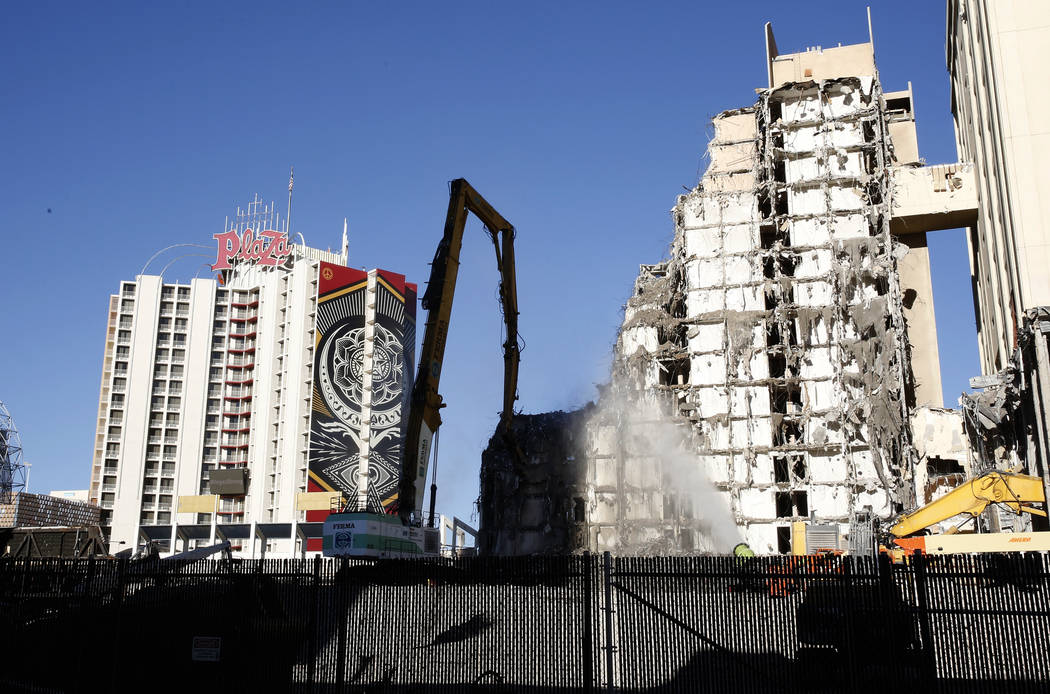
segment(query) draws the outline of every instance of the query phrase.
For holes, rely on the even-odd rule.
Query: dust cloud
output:
[[[725,498],[707,477],[695,452],[696,446],[690,434],[691,427],[686,423],[677,423],[661,410],[659,403],[644,394],[606,391],[599,405],[604,421],[615,421],[626,449],[643,455],[646,463],[653,466],[649,474],[662,476],[665,493],[674,494],[678,514],[684,519],[694,519],[708,550],[717,553],[730,553],[743,538]]]

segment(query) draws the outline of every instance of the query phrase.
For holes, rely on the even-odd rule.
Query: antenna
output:
[[[227,216],[226,232],[235,231],[239,234],[250,228],[256,231],[267,229],[274,230],[279,228],[279,214],[276,210],[275,203],[271,200],[268,205],[256,192],[244,210],[238,205],[236,216],[231,220]]]
[[[290,166],[290,177],[288,187],[288,201],[286,211],[285,233],[290,235],[290,224],[292,200],[292,196],[294,184],[294,166]]]
[[[866,7],[867,13],[868,28],[869,38],[869,42],[872,46],[872,51],[874,54],[874,47],[873,32],[871,16],[871,9],[870,5]]]
[[[344,217],[344,225],[342,237],[342,248],[341,246],[342,261],[345,266],[348,261],[348,218]]]
[[[22,449],[21,440],[13,419],[2,401],[0,401],[0,504],[12,504],[12,493],[26,490],[28,483],[28,470],[22,458]]]

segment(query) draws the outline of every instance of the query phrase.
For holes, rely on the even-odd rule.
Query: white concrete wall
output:
[[[173,500],[172,517],[181,523],[196,523],[196,514],[177,514],[177,497],[199,494],[204,452],[204,436],[211,362],[216,292],[216,281],[209,279],[194,279],[191,284],[190,311],[187,340],[186,359],[182,393],[183,408],[180,417]]]
[[[137,545],[148,428],[151,406],[156,329],[160,303],[161,278],[153,276],[138,276],[137,280],[129,364],[128,387],[125,399],[123,431],[120,450],[117,487],[109,540],[111,553]]]
[[[1046,65],[1050,64],[1050,4],[1039,0],[950,0],[948,7],[948,66],[951,77],[959,161],[974,161],[978,172],[979,220],[976,229],[968,235],[971,270],[975,285],[982,370],[988,375],[1005,366],[1011,354],[1017,324],[1025,309],[1050,304],[1050,276],[1046,271],[1050,259],[1050,178],[1045,175],[1045,162],[1050,154],[1050,96],[1043,79]]]

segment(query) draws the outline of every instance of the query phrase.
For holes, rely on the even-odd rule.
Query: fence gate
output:
[[[592,609],[587,596],[593,578],[586,557],[530,557],[526,558],[476,558],[445,562],[401,561],[373,565],[343,565],[323,586],[318,603],[318,641],[315,667],[309,678],[317,691],[417,691],[436,692],[489,691],[585,691],[593,675]]]
[[[698,692],[865,691],[875,678],[891,674],[899,685],[922,675],[918,665],[924,653],[913,609],[900,599],[887,563],[882,569],[872,560],[837,557],[786,557],[739,559],[734,557],[613,558],[604,556],[603,579],[612,594],[610,618],[614,623],[615,651],[606,650],[606,673],[611,673],[612,687],[627,691]]]

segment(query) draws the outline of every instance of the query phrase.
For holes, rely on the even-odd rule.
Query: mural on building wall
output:
[[[366,511],[396,513],[403,429],[402,413],[406,414],[414,363],[415,328],[414,323],[415,286],[404,282],[404,276],[382,271],[376,271],[374,321],[368,326],[368,276],[364,272],[322,262],[319,282],[309,464],[309,491],[340,491],[351,500],[359,497],[358,480],[362,454],[367,455],[368,482]],[[366,353],[370,344],[372,353],[371,386],[366,393]],[[308,521],[322,521],[327,512],[308,512]],[[370,431],[366,445],[364,414],[369,414]]]
[[[414,368],[415,324],[415,286],[405,284],[403,276],[378,270],[376,286],[376,314],[373,359],[369,471],[370,477],[369,497],[370,507],[373,498],[380,502],[384,512],[396,512],[401,469],[402,449]]]

